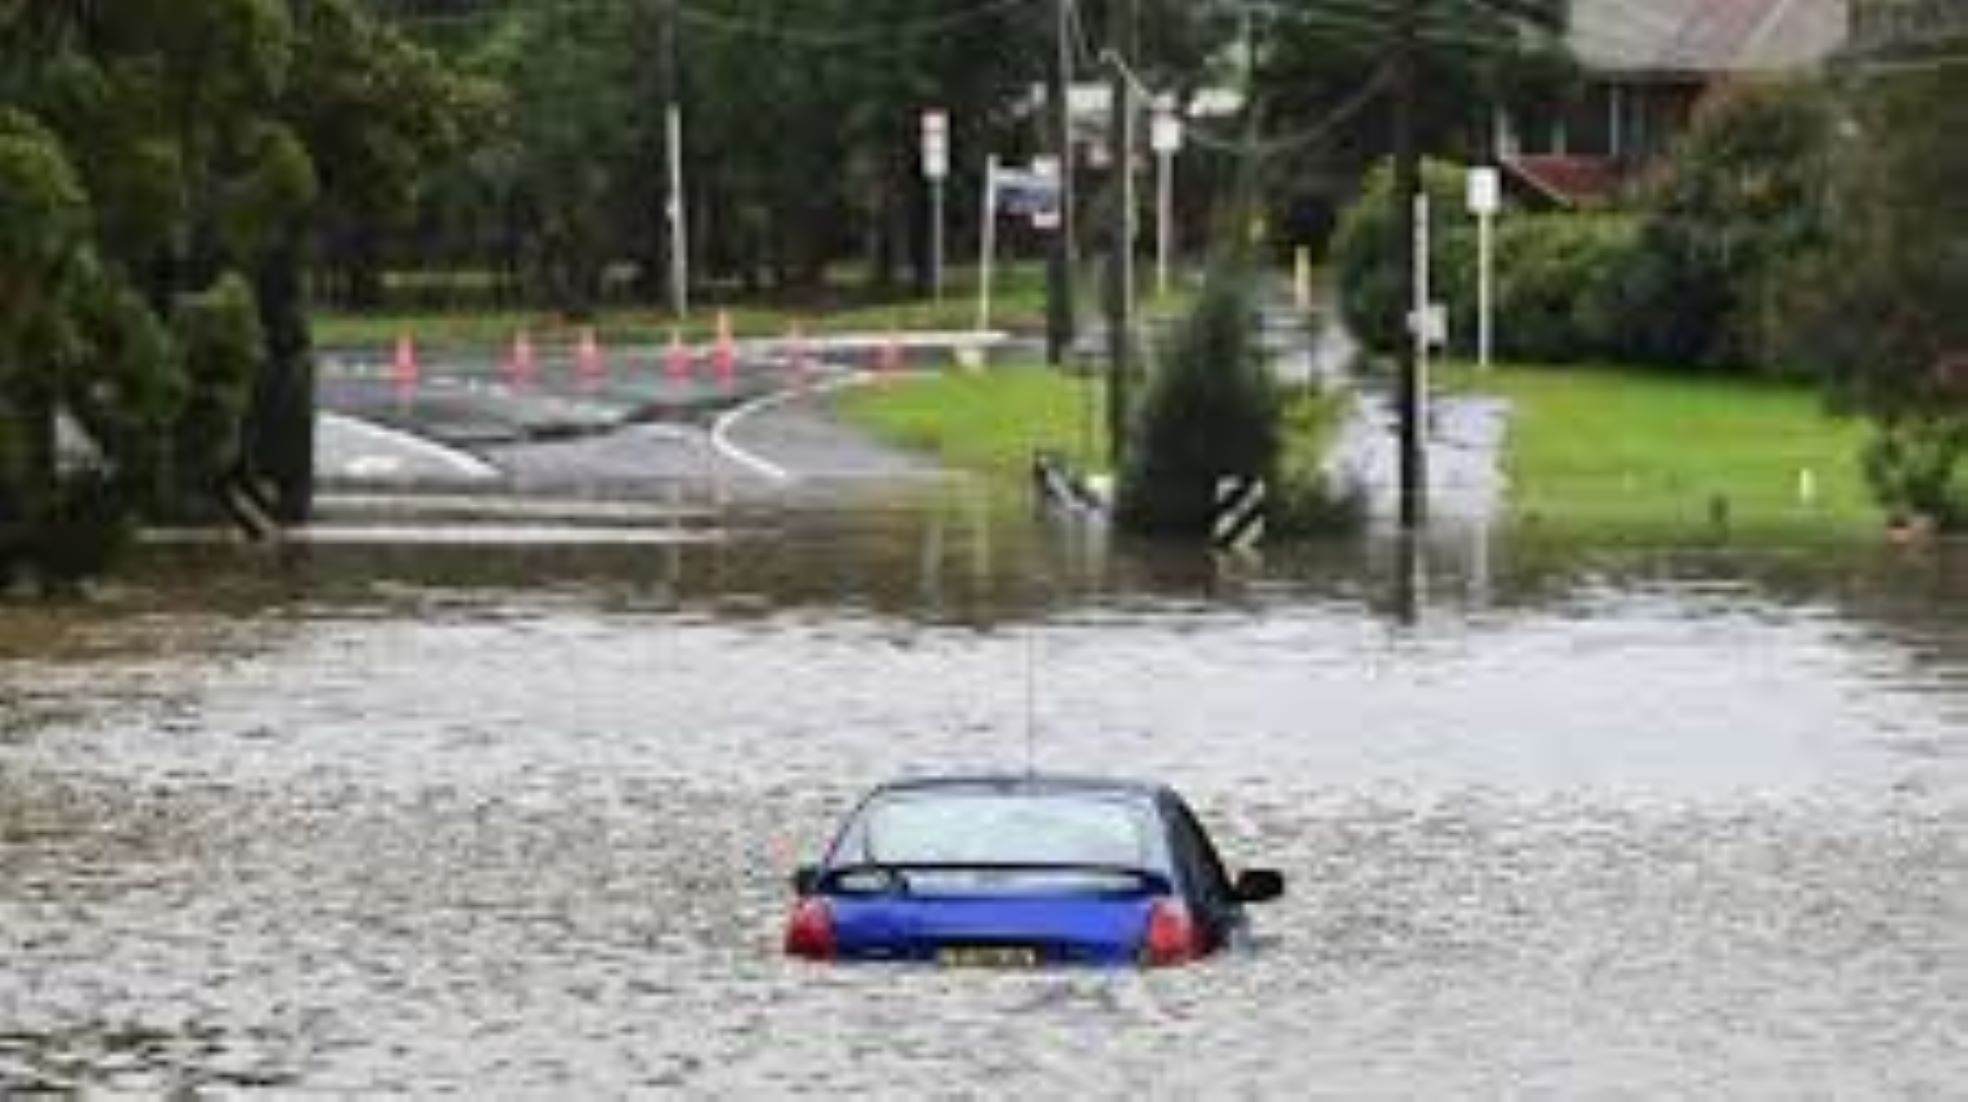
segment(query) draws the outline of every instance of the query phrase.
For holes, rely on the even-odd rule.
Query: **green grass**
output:
[[[1613,368],[1505,367],[1484,375],[1454,368],[1443,377],[1448,388],[1503,396],[1513,404],[1512,424],[1506,459],[1514,517],[1564,527],[1648,530],[1713,529],[1715,512],[1726,509],[1730,531],[1844,534],[1877,529],[1883,518],[1864,485],[1859,456],[1868,432],[1863,422],[1828,415],[1817,392],[1795,385]],[[1815,484],[1815,499],[1806,503],[1799,493],[1805,471]]]
[[[949,466],[982,474],[997,486],[1016,489],[1027,484],[1033,455],[1041,449],[1060,453],[1085,466],[1091,458],[1105,456],[1104,388],[1098,383],[1033,365],[1018,365],[989,370],[918,378],[845,392],[836,399],[836,408],[846,419],[891,443],[935,455]]]

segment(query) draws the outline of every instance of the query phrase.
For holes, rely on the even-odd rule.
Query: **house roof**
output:
[[[1624,180],[1620,164],[1608,158],[1600,157],[1549,155],[1514,155],[1504,158],[1504,165],[1513,175],[1545,198],[1564,207],[1577,207],[1611,199],[1618,194]]]
[[[1788,71],[1818,66],[1844,45],[1850,32],[1850,0],[1573,0],[1569,39],[1574,53],[1588,71],[1638,75],[1708,75]]]

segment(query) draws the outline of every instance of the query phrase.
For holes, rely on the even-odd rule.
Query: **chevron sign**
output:
[[[1267,504],[1267,486],[1263,479],[1240,477],[1227,477],[1218,480],[1215,499],[1215,517],[1212,533],[1213,545],[1222,550],[1251,551],[1264,539]]]

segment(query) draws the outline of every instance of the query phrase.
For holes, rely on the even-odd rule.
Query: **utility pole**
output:
[[[1398,287],[1414,287],[1418,275],[1414,246],[1417,237],[1416,200],[1420,193],[1421,171],[1416,132],[1416,104],[1418,92],[1418,47],[1421,0],[1400,0],[1395,29],[1393,87],[1394,194]],[[1427,516],[1426,462],[1421,411],[1420,345],[1425,338],[1423,309],[1408,316],[1408,338],[1401,343],[1397,398],[1400,442],[1400,518],[1402,527],[1410,532],[1425,526]]]
[[[1117,473],[1126,454],[1132,368],[1132,317],[1134,221],[1132,92],[1128,66],[1137,53],[1138,0],[1110,0],[1108,33],[1111,95],[1108,141],[1112,171],[1108,261],[1106,275],[1109,364],[1108,422],[1111,460]]]
[[[1048,73],[1047,102],[1050,109],[1051,146],[1059,164],[1058,220],[1048,254],[1048,299],[1047,360],[1054,369],[1063,365],[1074,339],[1073,252],[1075,217],[1075,177],[1070,98],[1072,79],[1071,0],[1056,0],[1056,46]]]
[[[662,91],[665,107],[665,138],[667,173],[665,209],[667,221],[670,269],[670,307],[673,318],[680,320],[688,316],[689,309],[689,240],[687,230],[687,198],[684,186],[683,157],[683,121],[679,98],[681,56],[678,38],[679,0],[666,0],[663,10],[661,55]]]

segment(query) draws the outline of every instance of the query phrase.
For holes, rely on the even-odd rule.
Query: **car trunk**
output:
[[[967,895],[946,897],[901,896],[866,899],[837,898],[833,902],[842,958],[895,960],[1012,967],[1043,964],[1128,964],[1136,962],[1153,899],[1145,895],[1100,895],[1020,896]]]

